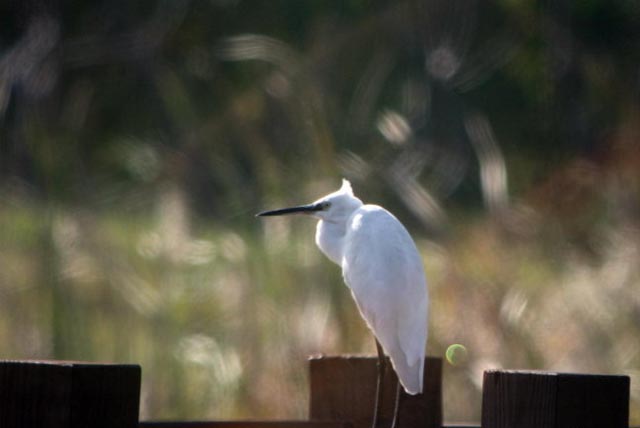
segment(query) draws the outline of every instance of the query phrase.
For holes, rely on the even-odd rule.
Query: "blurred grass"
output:
[[[0,267],[2,286],[0,340],[4,345],[3,358],[56,358],[137,362],[144,368],[142,418],[162,419],[304,417],[306,413],[306,356],[316,353],[373,352],[372,342],[341,279],[338,268],[323,258],[313,243],[313,221],[305,218],[277,219],[247,228],[218,228],[215,222],[200,218],[196,225],[176,187],[159,197],[158,207],[143,215],[126,215],[112,211],[85,211],[35,202],[31,199],[4,194],[2,199],[12,201],[0,208]],[[478,420],[482,370],[499,367],[630,374],[632,378],[632,424],[637,422],[639,344],[638,304],[640,272],[636,263],[639,250],[638,226],[611,218],[589,238],[598,241],[597,254],[586,256],[581,246],[566,244],[564,227],[550,216],[539,217],[533,207],[516,206],[499,222],[489,217],[476,217],[456,224],[456,231],[444,242],[418,239],[430,281],[432,304],[429,354],[443,357],[449,344],[462,343],[470,355],[462,364],[445,366],[445,409],[447,418]]]

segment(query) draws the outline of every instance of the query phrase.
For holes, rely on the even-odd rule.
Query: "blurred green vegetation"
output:
[[[373,345],[338,271],[313,245],[313,220],[298,218],[259,221],[252,216],[259,210],[310,201],[338,187],[341,177],[348,177],[362,200],[386,205],[408,226],[424,257],[432,299],[428,354],[443,357],[450,344],[461,344],[467,352],[445,367],[445,417],[449,420],[479,420],[482,370],[497,367],[628,374],[632,377],[632,424],[640,424],[640,124],[639,105],[640,8],[634,0],[545,1],[478,0],[253,2],[228,0],[50,2],[29,0],[0,4],[0,357],[137,362],[143,366],[143,419],[297,418],[307,415],[306,357],[311,354],[373,352]]]

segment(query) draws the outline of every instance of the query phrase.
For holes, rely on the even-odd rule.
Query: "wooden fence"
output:
[[[0,361],[0,428],[7,428],[318,428],[370,428],[375,392],[376,358],[358,357],[319,357],[310,359],[310,404],[308,421],[138,421],[141,370],[140,366],[57,361]],[[425,360],[425,393],[415,396],[403,395],[398,428],[574,428],[628,428],[630,379],[626,376],[590,375],[527,371],[487,371],[484,375],[481,424],[442,424],[442,361],[435,358]],[[383,404],[379,426],[389,428],[396,381],[395,374],[388,369],[383,382]]]

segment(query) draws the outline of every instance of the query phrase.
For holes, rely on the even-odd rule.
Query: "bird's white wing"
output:
[[[342,265],[345,282],[350,288],[361,314],[391,360],[394,368],[403,386],[408,393],[414,394],[422,392],[423,371],[427,331],[428,300],[426,282],[421,258],[412,239],[404,227],[396,218],[383,208],[373,205],[365,205],[357,210],[348,221]]]

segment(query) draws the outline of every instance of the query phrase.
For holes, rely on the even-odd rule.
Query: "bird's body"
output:
[[[319,218],[316,231],[316,244],[326,256],[341,267],[344,279],[351,292],[363,318],[390,359],[400,381],[406,392],[413,394],[422,393],[424,360],[427,335],[428,296],[422,260],[414,242],[405,228],[389,211],[377,205],[365,205],[354,195],[348,181],[344,180],[339,190],[320,199],[312,204],[262,213],[259,215],[277,215],[295,213],[309,213]]]
[[[322,251],[333,261],[341,266],[344,279],[351,292],[363,318],[390,358],[393,366],[405,390],[411,394],[422,393],[423,365],[427,335],[427,287],[421,259],[413,241],[404,227],[393,215],[383,208],[375,205],[363,205],[354,211],[345,223],[341,235],[334,233],[335,225],[321,219],[317,225],[316,242]]]

